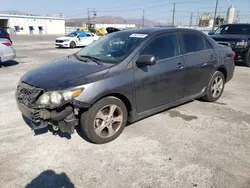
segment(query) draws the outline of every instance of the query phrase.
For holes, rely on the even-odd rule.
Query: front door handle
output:
[[[177,65],[178,70],[179,69],[182,69],[183,68],[183,64],[179,62]]]

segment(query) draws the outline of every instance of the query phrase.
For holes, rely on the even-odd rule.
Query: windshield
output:
[[[95,58],[97,58],[101,61],[111,63],[118,63],[122,61],[127,57],[128,57],[133,50],[144,40],[147,36],[147,34],[137,34],[127,31],[129,32],[117,32],[107,35],[91,44],[84,48],[76,54],[76,55],[80,57],[83,56],[91,56]]]
[[[250,25],[225,25],[227,26],[222,26],[218,28],[215,32],[215,34],[231,34],[246,35],[250,35]]]
[[[65,36],[67,37],[75,37],[79,34],[75,33],[71,33],[67,35]]]

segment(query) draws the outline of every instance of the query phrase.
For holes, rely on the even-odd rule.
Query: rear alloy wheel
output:
[[[244,62],[245,62],[245,66],[250,67],[250,49],[249,49],[247,54],[246,55]]]
[[[89,139],[95,143],[100,144],[106,143],[111,141],[115,139],[121,134],[124,129],[127,122],[127,111],[126,107],[122,101],[117,98],[113,97],[108,97],[102,99],[96,103],[87,111],[82,114],[81,119],[81,127],[84,133]]]
[[[70,43],[70,48],[75,48],[76,47],[76,43],[73,41],[71,42]]]
[[[202,98],[205,99],[206,101],[213,102],[214,102],[218,100],[222,94],[224,90],[225,82],[225,78],[222,72],[216,71],[210,80],[210,81],[206,89],[206,95]]]

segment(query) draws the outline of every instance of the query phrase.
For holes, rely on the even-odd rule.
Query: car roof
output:
[[[223,24],[223,26],[237,25],[243,25],[250,26],[250,24],[244,23],[237,23],[233,24]]]
[[[203,33],[199,31],[194,29],[182,28],[166,27],[165,28],[159,27],[153,27],[155,28],[150,28],[134,29],[127,29],[119,31],[119,32],[123,32],[138,33],[151,35],[163,33],[168,32],[172,32],[185,31],[198,32]]]

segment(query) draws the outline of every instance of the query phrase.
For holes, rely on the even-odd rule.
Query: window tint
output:
[[[182,41],[181,41],[183,44],[185,54],[186,53],[195,52],[204,50],[204,44],[202,36],[198,34],[194,33],[183,33],[182,36]]]
[[[5,37],[6,36],[6,32],[1,28],[0,29],[0,37]]]
[[[179,55],[179,50],[177,42],[177,39],[175,35],[164,35],[166,36],[161,36],[152,41],[143,51],[140,55],[145,54],[154,55],[157,61],[160,60],[172,57]]]
[[[205,48],[208,49],[212,49],[213,48],[209,41],[204,37],[203,38],[205,44]]]

